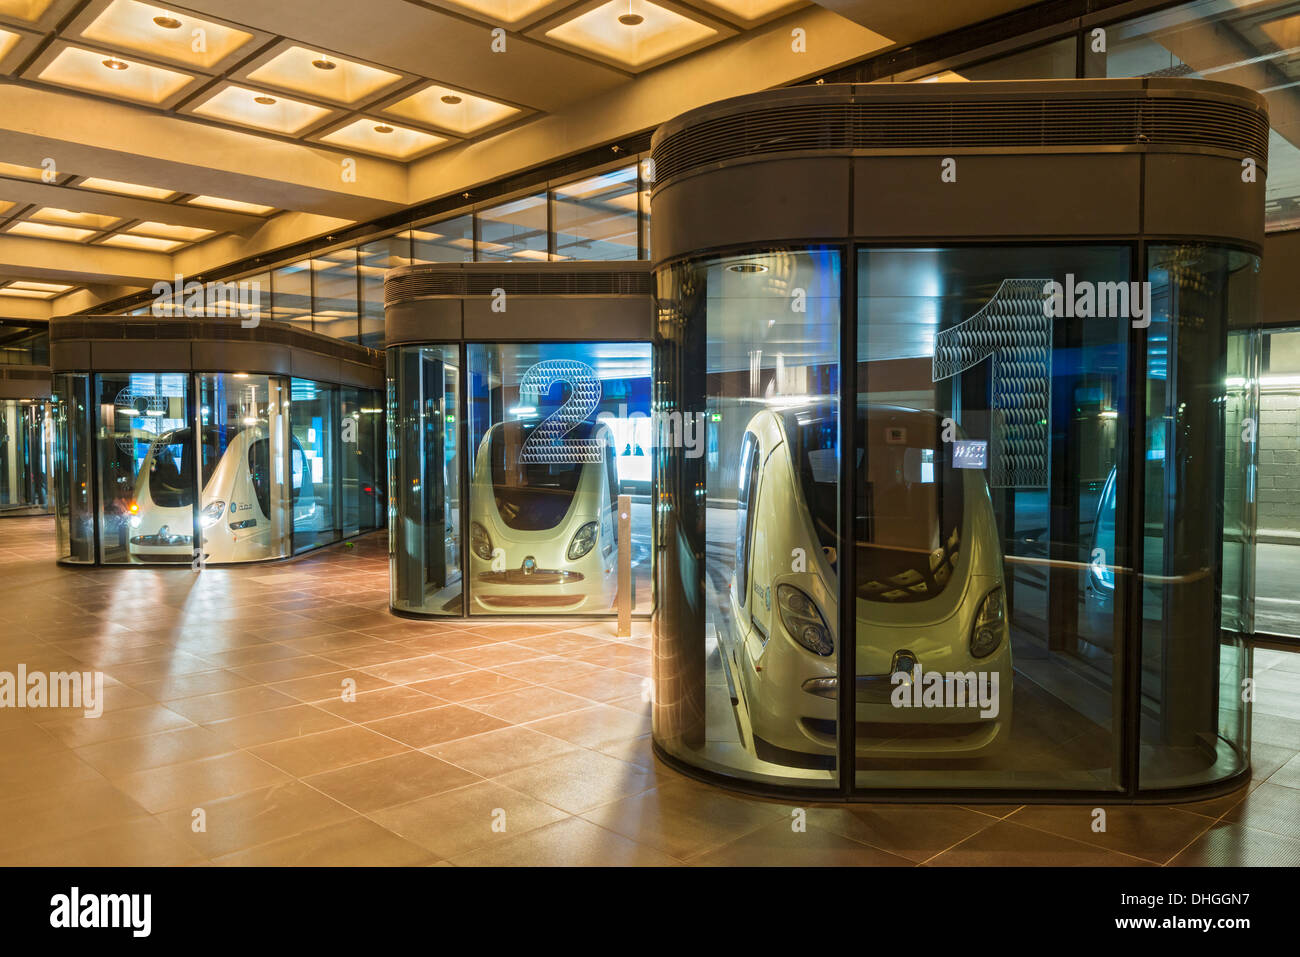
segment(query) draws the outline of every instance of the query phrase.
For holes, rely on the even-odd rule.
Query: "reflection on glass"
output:
[[[403,232],[361,245],[358,249],[358,269],[361,287],[362,322],[361,344],[373,349],[382,349],[384,345],[384,307],[383,282],[386,272],[390,269],[409,264],[411,259],[410,231]]]
[[[1269,137],[1265,216],[1268,230],[1292,229],[1300,224],[1300,131],[1289,121],[1300,72],[1294,53],[1300,14],[1292,0],[1259,0],[1247,4],[1234,0],[1197,0],[1169,10],[1164,10],[1106,26],[1106,51],[1094,52],[1091,44],[1085,44],[1085,75],[1091,77],[1198,77],[1244,86],[1264,94],[1275,123]]]
[[[1129,250],[1119,247],[862,250],[858,258],[857,481],[854,492],[857,646],[857,783],[864,787],[913,786],[1119,788],[1119,741],[1111,729],[1118,704],[1119,624],[1114,611],[1115,569],[1126,561],[1115,542],[1115,468],[1122,459],[1129,318],[1119,306],[1075,310],[1075,291],[1129,281]],[[1070,309],[1052,313],[1048,282],[1071,286]]]
[[[199,480],[195,459],[199,442],[187,419],[188,374],[114,373],[94,377],[99,416],[98,447],[100,546],[101,563],[166,562],[190,563],[194,559],[195,489]],[[202,482],[206,482],[216,458],[204,447]]]
[[[357,306],[358,302],[357,249],[349,248],[321,254],[312,261],[313,277],[313,331],[344,341],[359,342]]]
[[[469,427],[470,473],[467,571],[471,614],[615,614],[620,559],[630,562],[633,594],[627,597],[636,612],[650,611],[650,350],[648,345],[617,343],[469,345]],[[631,542],[629,554],[621,557],[618,540],[618,496],[631,495]]]
[[[500,261],[513,260],[548,261],[547,200],[545,193],[517,199],[477,213],[478,234],[477,257],[478,261]]]
[[[52,477],[55,493],[57,551],[59,560],[78,563],[93,563],[95,559],[91,472],[92,455],[91,426],[92,407],[90,377],[85,374],[56,374],[52,377],[54,428],[54,465]]]
[[[27,512],[44,510],[47,503],[47,478],[51,465],[52,420],[49,405],[41,400],[0,400],[0,513],[19,511]]]
[[[469,262],[474,260],[474,221],[472,215],[464,215],[455,218],[417,226],[412,231],[412,250],[411,259],[412,263]]]
[[[1162,348],[1149,348],[1146,382],[1147,404],[1145,535],[1143,545],[1142,647],[1144,665],[1140,788],[1188,786],[1227,777],[1246,766],[1243,679],[1249,676],[1249,656],[1242,634],[1220,630],[1220,594],[1242,594],[1241,579],[1248,566],[1224,567],[1226,461],[1245,469],[1249,455],[1227,456],[1224,444],[1244,441],[1241,430],[1227,431],[1228,377],[1225,361],[1231,317],[1254,315],[1259,260],[1248,253],[1197,244],[1150,246],[1147,267],[1155,306],[1147,341]],[[1226,581],[1230,570],[1238,581]],[[1238,475],[1235,485],[1249,480]]]
[[[460,366],[458,346],[404,346],[388,350],[389,430],[391,603],[395,609],[432,615],[463,615],[460,534],[460,457],[458,453]]]
[[[660,506],[656,513],[657,582],[654,732],[660,746],[691,764],[753,779],[832,788],[838,782],[836,711],[839,647],[836,637],[840,540],[838,422],[840,311],[840,255],[828,250],[757,253],[678,265],[660,273],[660,339],[657,343],[655,408]]]
[[[1300,565],[1300,404],[1300,330],[1266,331],[1262,337],[1262,372],[1258,378],[1258,488],[1254,618],[1254,631],[1300,638],[1300,619],[1295,612],[1297,569]]]
[[[338,540],[341,536],[341,517],[339,513],[342,475],[336,465],[337,437],[342,434],[338,426],[336,402],[337,387],[295,377],[291,383],[290,426],[292,436],[290,452],[291,496],[293,503],[293,544],[295,553]]]
[[[311,261],[304,261],[276,269],[272,276],[272,307],[271,318],[277,321],[295,324],[309,332],[313,329],[311,317],[313,310]]]
[[[205,478],[199,502],[199,522],[205,561],[213,564],[262,560],[290,555],[291,512],[290,487],[283,479],[288,448],[286,382],[283,378],[237,374],[207,374],[199,377],[199,410]],[[155,463],[165,458],[164,450],[154,449]],[[143,525],[149,525],[148,516],[142,512]]]
[[[635,260],[638,256],[638,168],[634,165],[554,188],[553,197],[553,223],[557,258],[583,260]]]
[[[383,521],[383,490],[379,471],[383,466],[382,447],[382,409],[378,396],[368,390],[342,387],[339,391],[340,399],[342,454],[341,461],[343,505],[343,535],[347,537],[378,527]]]

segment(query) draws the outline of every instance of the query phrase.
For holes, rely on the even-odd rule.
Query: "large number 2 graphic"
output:
[[[599,404],[602,393],[600,382],[592,368],[577,360],[545,360],[530,367],[519,382],[520,398],[547,395],[557,383],[569,384],[571,391],[569,399],[557,410],[540,423],[526,438],[519,455],[519,462],[550,464],[581,463],[597,463],[604,460],[604,443],[598,439],[576,439],[566,437],[581,423],[586,421]]]

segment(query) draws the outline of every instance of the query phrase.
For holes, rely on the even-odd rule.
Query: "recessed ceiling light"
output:
[[[15,223],[9,227],[9,233],[37,238],[79,242],[95,234],[95,230],[69,227],[65,226],[24,221]]]
[[[209,69],[228,59],[233,53],[253,40],[253,34],[187,14],[183,20],[171,9],[138,0],[111,0],[82,32],[81,36],[107,50],[135,52],[154,59],[164,59],[195,68]],[[202,43],[194,42],[200,36]]]
[[[130,234],[117,234],[103,239],[101,245],[113,246],[141,250],[163,252],[170,252],[183,245],[183,242]]]
[[[30,218],[34,220],[58,224],[99,229],[109,228],[118,222],[119,217],[76,211],[53,207],[44,207],[30,214]]]
[[[163,104],[193,82],[192,75],[163,68],[141,61],[130,61],[118,56],[105,57],[103,53],[73,46],[64,46],[41,71],[38,77],[41,81],[57,84],[102,95],[114,96],[151,105]]]
[[[519,115],[519,109],[465,91],[431,83],[403,99],[384,108],[385,113],[447,130],[460,135],[470,135]]]
[[[414,129],[393,126],[370,119],[359,119],[320,138],[322,142],[366,152],[393,159],[408,160],[446,142],[446,138]]]
[[[43,179],[43,170],[38,168],[28,167],[4,162],[0,162],[0,176],[6,176],[32,180],[39,180]]]
[[[138,185],[106,179],[90,177],[75,185],[81,188],[85,188],[103,192],[108,192],[131,196],[162,200],[170,199],[176,191],[155,187]]]
[[[7,30],[0,29],[0,59],[6,57],[22,38],[18,33]]]
[[[169,239],[189,241],[198,241],[213,235],[213,230],[148,221],[140,223],[129,228],[126,232],[134,234]]]
[[[296,45],[289,45],[247,73],[247,81],[264,88],[273,88],[351,106],[399,83],[403,79],[399,73]]]
[[[72,285],[30,281],[17,281],[10,283],[10,288],[15,288],[46,292],[64,292],[73,288]]]
[[[188,204],[210,208],[262,216],[273,212],[275,207],[204,195],[199,195],[186,200]]]
[[[735,273],[748,274],[763,273],[768,271],[769,267],[760,263],[750,262],[740,262],[729,264],[726,268],[727,270]]]
[[[249,88],[231,84],[220,88],[192,109],[195,114],[235,124],[248,126],[285,135],[295,135],[329,117],[332,111],[328,108],[285,97],[272,97]]]
[[[609,0],[594,6],[580,7],[577,15],[544,31],[545,38],[587,53],[635,68],[645,68],[720,38],[721,31],[674,9],[645,0]],[[616,24],[638,29],[615,29]]]

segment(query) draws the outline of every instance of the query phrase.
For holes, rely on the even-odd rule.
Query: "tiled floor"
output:
[[[78,712],[0,708],[0,863],[5,864],[917,864],[1300,864],[1300,654],[1257,653],[1256,780],[1229,798],[1178,807],[1109,807],[1106,832],[1094,833],[1089,807],[901,805],[805,808],[806,830],[792,828],[796,808],[732,794],[686,779],[653,759],[648,738],[649,627],[622,641],[603,623],[412,622],[388,615],[385,541],[380,534],[291,563],[235,569],[61,569],[53,563],[50,518],[0,520],[0,671],[102,670],[108,676],[104,716],[90,720]]]

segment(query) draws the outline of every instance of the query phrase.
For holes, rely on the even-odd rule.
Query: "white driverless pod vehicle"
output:
[[[281,556],[275,545],[288,528],[276,529],[273,513],[282,493],[276,494],[267,423],[259,422],[230,435],[224,453],[219,453],[220,439],[217,428],[205,426],[202,433],[204,470],[199,517],[203,536],[205,561],[216,563],[252,561]],[[145,562],[190,562],[194,553],[192,504],[195,446],[192,429],[183,428],[161,435],[151,446],[142,463],[129,509],[129,550],[132,557]],[[293,439],[293,512],[279,516],[280,523],[309,520],[316,508],[297,439]]]
[[[475,608],[489,613],[552,612],[603,614],[611,612],[616,599],[618,553],[616,512],[619,487],[612,432],[603,424],[582,423],[568,433],[569,440],[599,440],[603,451],[599,462],[566,462],[561,451],[554,463],[520,461],[523,446],[540,422],[510,421],[492,426],[478,447],[470,498],[469,592]]]
[[[983,469],[953,467],[954,444],[941,441],[941,418],[932,412],[884,406],[857,409],[857,463],[861,484],[859,514],[848,531],[856,542],[856,751],[861,759],[971,758],[992,754],[1006,742],[1011,722],[1012,668],[999,537]],[[735,637],[724,645],[743,705],[741,713],[758,758],[788,766],[829,767],[837,749],[838,493],[837,422],[831,404],[814,404],[757,413],[748,424],[740,453],[736,562],[729,599],[734,626],[719,629]]]

